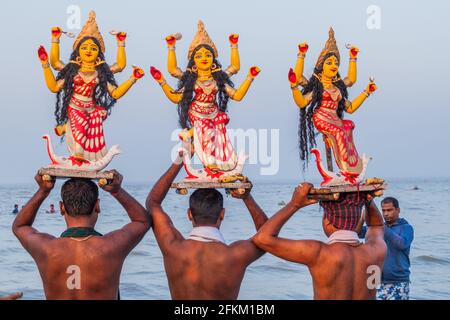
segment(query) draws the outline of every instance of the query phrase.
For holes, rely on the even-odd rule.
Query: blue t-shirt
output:
[[[382,283],[389,283],[410,282],[410,261],[409,257],[411,244],[414,237],[414,231],[412,226],[403,218],[399,218],[396,223],[390,226],[385,223],[384,232],[384,239],[387,245],[387,253],[384,262],[382,277]],[[368,228],[364,226],[359,235],[360,238],[364,238]]]

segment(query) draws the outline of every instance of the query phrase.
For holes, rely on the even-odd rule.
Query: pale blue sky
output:
[[[164,36],[180,31],[184,36],[177,46],[180,67],[185,67],[187,49],[196,30],[197,20],[202,19],[218,48],[221,62],[226,66],[229,62],[228,33],[240,33],[241,72],[233,79],[237,85],[244,80],[250,65],[259,65],[262,71],[242,102],[229,104],[230,128],[280,129],[280,170],[277,176],[260,176],[259,165],[248,165],[245,172],[255,180],[283,181],[303,178],[298,156],[297,141],[298,111],[292,99],[286,73],[295,63],[298,42],[308,41],[310,47],[305,66],[305,74],[308,78],[327,37],[329,26],[333,25],[343,60],[341,73],[345,75],[348,63],[345,43],[351,43],[360,47],[358,83],[348,91],[351,98],[359,94],[367,84],[369,76],[375,76],[379,89],[355,114],[346,117],[356,122],[355,141],[359,152],[369,154],[374,158],[369,167],[369,174],[381,177],[449,177],[450,149],[450,106],[446,79],[450,71],[447,57],[449,53],[449,3],[444,1],[423,1],[413,4],[409,1],[366,0],[342,1],[240,1],[230,0],[221,2],[189,1],[90,1],[9,1],[2,4],[0,22],[3,38],[0,53],[1,68],[0,87],[2,100],[0,130],[0,182],[29,182],[38,168],[49,162],[41,135],[53,129],[55,96],[47,90],[36,51],[40,43],[50,49],[50,28],[56,24],[66,29],[67,7],[74,4],[81,6],[84,22],[90,9],[96,10],[98,23],[105,39],[108,63],[114,63],[116,48],[114,38],[107,33],[114,28],[128,32],[127,46],[128,68],[115,78],[120,82],[129,77],[132,63],[143,67],[147,73],[115,107],[105,126],[107,144],[121,144],[124,153],[114,160],[111,166],[121,171],[129,182],[155,180],[168,167],[172,145],[170,135],[177,125],[176,107],[167,101],[160,88],[149,75],[149,65],[155,65],[165,72],[167,51]],[[378,5],[381,10],[381,30],[369,30],[366,25],[368,5]],[[66,37],[61,40],[61,58],[67,62],[73,41]],[[305,178],[317,178],[315,166],[310,166]],[[65,145],[60,145],[58,153],[66,152]],[[170,84],[175,85],[174,79],[170,78]]]

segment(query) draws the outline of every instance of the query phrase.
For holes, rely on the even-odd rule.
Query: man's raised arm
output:
[[[257,231],[261,228],[268,219],[268,218],[263,210],[262,210],[254,199],[251,193],[251,189],[246,189],[245,193],[241,195],[241,194],[238,193],[237,189],[232,189],[231,188],[230,193],[233,197],[238,199],[242,199],[252,217],[256,230]]]
[[[45,242],[46,241],[54,239],[54,237],[48,234],[38,232],[35,228],[32,227],[33,224],[38,211],[43,202],[48,196],[53,188],[55,183],[54,180],[50,181],[44,181],[41,175],[37,174],[34,178],[39,186],[38,190],[18,214],[15,219],[12,228],[13,233],[19,240],[24,248],[35,258],[40,254]]]
[[[365,243],[371,245],[382,245],[385,249],[386,245],[384,239],[384,223],[383,218],[380,212],[374,202],[372,196],[368,194],[367,196],[368,200],[366,206],[366,216],[367,232],[365,236]]]
[[[153,220],[153,231],[160,247],[163,253],[166,253],[169,246],[174,240],[182,240],[184,239],[180,232],[175,228],[170,217],[166,214],[162,208],[162,203],[166,196],[174,180],[182,167],[181,154],[179,154],[178,158],[160,178],[153,187],[148,196],[146,202],[146,206],[150,213]]]
[[[262,249],[276,256],[289,261],[305,264],[310,266],[316,261],[322,246],[319,241],[305,240],[291,240],[277,237],[283,225],[301,208],[317,202],[316,200],[310,200],[307,196],[312,185],[308,183],[303,183],[302,186],[298,186],[295,190],[291,201],[267,221],[260,229],[256,235],[252,239],[255,244]]]
[[[105,191],[110,193],[122,206],[125,210],[132,221],[119,230],[110,233],[104,236],[106,237],[110,237],[114,239],[114,244],[121,247],[124,254],[128,254],[141,240],[151,226],[151,218],[143,206],[134,198],[123,189],[121,185],[123,180],[123,178],[121,174],[114,170],[113,171],[113,182],[102,187]]]
[[[231,189],[230,194],[235,198],[243,200],[251,216],[257,232],[261,228],[268,219],[265,213],[259,206],[254,199],[251,194],[251,189],[246,189],[246,192],[242,195],[235,189]],[[258,247],[250,240],[246,240],[242,241],[238,241],[232,244],[232,246],[235,250],[237,255],[241,257],[249,264],[261,257],[265,252]]]

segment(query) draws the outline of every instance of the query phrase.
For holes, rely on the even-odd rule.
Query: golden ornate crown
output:
[[[208,45],[213,48],[215,57],[217,58],[218,56],[218,52],[216,47],[205,29],[203,22],[199,19],[198,25],[198,29],[196,34],[193,40],[190,45],[188,53],[188,59],[190,59],[193,52],[197,46],[204,44]]]
[[[338,49],[334,35],[334,31],[332,27],[330,27],[329,32],[329,37],[318,59],[316,64],[316,68],[320,67],[324,61],[324,59],[325,55],[331,52],[335,54],[339,62],[340,60],[340,56],[339,49]]]
[[[103,38],[99,30],[97,23],[95,19],[96,15],[95,11],[91,11],[89,14],[89,17],[86,23],[79,34],[78,35],[73,45],[73,49],[75,50],[81,40],[86,37],[92,37],[96,39],[100,44],[101,49],[104,54],[105,50],[105,47]]]

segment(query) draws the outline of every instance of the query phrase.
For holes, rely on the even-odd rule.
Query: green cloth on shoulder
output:
[[[103,236],[101,233],[97,232],[94,228],[84,227],[74,227],[68,229],[62,233],[60,237],[83,238],[83,237],[94,236]]]

